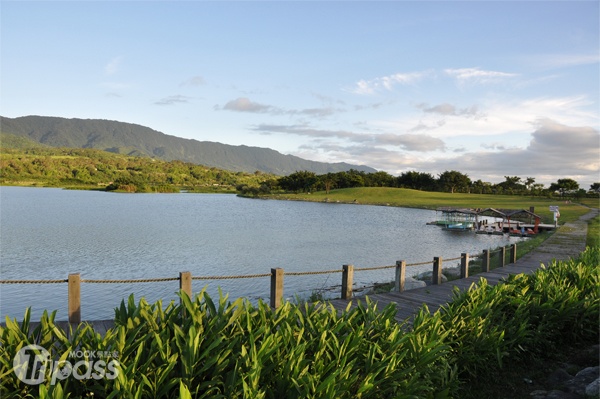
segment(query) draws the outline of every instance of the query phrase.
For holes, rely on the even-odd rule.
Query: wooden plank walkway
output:
[[[427,304],[430,311],[434,312],[452,299],[454,287],[458,287],[461,290],[466,290],[474,283],[478,282],[481,277],[485,278],[490,285],[498,284],[509,275],[524,273],[530,274],[539,268],[541,264],[549,264],[553,259],[564,260],[578,256],[585,248],[587,229],[587,221],[598,214],[598,209],[593,209],[577,221],[563,225],[549,238],[541,245],[533,251],[525,255],[514,264],[510,264],[502,268],[494,269],[487,273],[477,274],[464,279],[456,280],[439,285],[434,285],[402,292],[368,295],[370,299],[376,301],[380,310],[393,301],[397,309],[396,320],[400,322],[411,319],[423,304]],[[97,333],[104,335],[108,329],[114,327],[114,320],[83,321],[91,325]],[[338,310],[345,310],[350,301],[353,307],[362,298],[356,298],[351,301],[338,299],[328,301]],[[69,331],[69,321],[57,321],[56,324],[65,331]],[[40,322],[31,322],[31,327],[34,328]]]
[[[451,301],[456,286],[462,291],[468,290],[471,285],[478,282],[481,278],[485,278],[490,285],[495,285],[500,283],[510,275],[524,274],[531,274],[543,264],[548,265],[553,260],[565,260],[577,256],[586,249],[587,221],[598,215],[599,209],[593,209],[575,222],[567,223],[558,228],[556,232],[537,248],[518,259],[516,263],[507,265],[505,267],[493,269],[489,272],[476,274],[467,278],[452,281],[439,285],[432,285],[402,292],[393,292],[380,294],[366,295],[371,300],[377,303],[377,307],[381,309],[391,303],[395,303],[397,312],[395,319],[399,322],[411,321],[414,316],[424,303],[430,311],[434,312],[444,305]],[[350,301],[354,305],[365,298],[355,298],[349,301],[338,299],[328,301],[338,310],[345,310]]]

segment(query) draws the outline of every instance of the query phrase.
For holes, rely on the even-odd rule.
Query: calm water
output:
[[[69,273],[80,272],[83,279],[134,279],[160,277],[177,277],[180,271],[191,271],[193,276],[269,273],[271,268],[281,267],[288,271],[307,271],[341,269],[343,264],[353,264],[357,267],[391,265],[401,258],[410,263],[432,260],[435,255],[453,259],[463,252],[478,253],[485,249],[520,240],[516,238],[448,232],[425,223],[436,218],[434,211],[401,208],[244,199],[231,195],[205,194],[125,194],[40,188],[2,187],[0,193],[0,279],[66,279]],[[149,301],[174,299],[178,281],[157,283],[121,284],[102,284],[82,283],[82,318],[88,320],[114,317],[115,307],[132,293]],[[31,306],[35,318],[45,309],[58,311],[57,319],[67,320],[67,284],[8,285],[0,285],[0,315],[21,318],[26,307]],[[238,297],[269,298],[269,277],[243,280],[193,281],[194,292],[208,285],[208,292],[216,296],[219,285],[233,300]],[[285,276],[285,297],[308,296],[311,291],[341,284],[341,274],[303,277]],[[394,269],[373,272],[355,272],[355,282],[358,286],[393,280]],[[430,269],[430,266],[408,268],[408,275]]]

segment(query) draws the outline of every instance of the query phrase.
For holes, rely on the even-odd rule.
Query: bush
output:
[[[92,394],[96,397],[142,397],[175,398],[189,389],[191,397],[262,398],[391,398],[428,397],[437,391],[452,390],[453,380],[447,357],[448,350],[435,328],[414,332],[404,332],[394,319],[395,309],[391,306],[380,312],[373,303],[362,304],[339,315],[333,307],[322,304],[306,304],[301,307],[287,302],[275,312],[262,302],[255,306],[242,298],[230,304],[224,297],[215,303],[208,295],[202,293],[193,301],[183,294],[182,305],[169,304],[164,310],[161,301],[151,305],[142,300],[136,305],[132,297],[116,311],[116,327],[100,337],[88,326],[82,325],[68,338],[54,326],[53,315],[44,315],[41,325],[30,333],[27,314],[21,327],[10,320],[2,331],[2,397],[18,397],[23,394],[40,395],[44,389],[55,392],[59,389],[77,397]],[[117,379],[83,380],[66,379],[54,385],[28,386],[20,382],[11,371],[12,360],[21,346],[34,342],[50,350],[52,358],[66,358],[73,348],[118,352],[121,368]]]
[[[554,262],[548,267],[543,267],[530,276],[522,274],[510,277],[506,283],[491,288],[483,278],[467,292],[456,291],[453,300],[433,315],[426,314],[415,320],[415,328],[432,323],[441,323],[444,327],[456,366],[462,378],[471,378],[480,373],[501,368],[506,360],[517,361],[534,356],[540,357],[558,345],[599,339],[598,316],[600,312],[600,293],[598,289],[600,272],[600,248],[589,248],[577,259],[564,262]]]
[[[115,311],[115,327],[102,336],[85,323],[67,334],[54,324],[55,313],[45,313],[36,329],[31,329],[28,310],[21,324],[7,318],[5,327],[0,327],[0,396],[4,398],[30,397],[51,398],[92,396],[100,398],[208,398],[439,398],[456,396],[460,384],[478,375],[502,368],[506,361],[517,361],[532,356],[543,357],[548,350],[558,345],[598,339],[600,248],[587,248],[578,260],[555,262],[531,275],[511,276],[506,283],[491,288],[484,279],[466,292],[456,292],[451,303],[431,315],[425,305],[415,317],[412,325],[397,323],[393,305],[380,310],[369,300],[339,314],[332,306],[322,303],[295,305],[287,302],[274,312],[263,302],[254,305],[242,298],[230,303],[225,296],[215,302],[202,291],[194,300],[181,293],[181,304],[147,303],[143,298],[136,304],[132,296]],[[73,350],[108,351],[121,363],[117,379],[65,379],[51,385],[48,378],[40,385],[26,385],[15,376],[12,360],[22,347],[34,343],[46,348],[54,360],[65,360]]]

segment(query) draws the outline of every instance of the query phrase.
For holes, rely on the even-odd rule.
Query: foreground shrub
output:
[[[426,313],[415,319],[415,329],[433,323],[442,323],[447,338],[446,342],[452,349],[453,359],[461,378],[470,378],[502,367],[507,360],[518,361],[535,356],[542,356],[560,345],[599,340],[600,288],[600,248],[589,248],[577,259],[561,262],[555,261],[547,267],[543,266],[533,274],[510,276],[505,283],[492,287],[483,278],[467,292],[456,291],[451,302],[432,315]]]
[[[29,331],[27,315],[21,326],[10,321],[2,331],[2,397],[39,396],[69,392],[73,397],[86,396],[117,398],[175,398],[190,395],[195,398],[393,398],[433,397],[436,392],[451,391],[456,383],[447,359],[448,350],[439,326],[416,332],[405,332],[394,319],[395,310],[392,306],[380,311],[370,301],[340,315],[335,309],[322,304],[297,306],[287,302],[275,312],[262,302],[255,306],[243,299],[231,303],[222,297],[216,302],[202,292],[193,301],[183,294],[181,305],[169,304],[164,310],[160,301],[151,305],[142,299],[137,305],[131,297],[116,310],[115,325],[103,338],[88,326],[80,326],[69,339],[53,324],[53,315],[44,315],[42,322],[35,330]],[[49,350],[53,359],[66,359],[72,350],[83,349],[116,352],[121,366],[116,379],[66,379],[53,385],[46,382],[40,386],[28,386],[17,379],[12,371],[12,360],[21,347],[34,342]]]
[[[85,323],[65,334],[54,322],[55,313],[45,313],[36,329],[31,328],[28,310],[21,324],[7,318],[5,327],[0,327],[0,396],[4,398],[61,398],[66,397],[127,398],[431,398],[456,397],[460,383],[502,367],[506,363],[544,354],[557,345],[598,339],[600,248],[586,250],[577,260],[555,262],[532,275],[511,276],[506,283],[491,288],[483,278],[467,292],[455,292],[453,302],[431,315],[425,306],[415,316],[413,325],[396,323],[393,305],[381,310],[368,300],[339,314],[333,307],[323,304],[285,304],[275,312],[262,302],[254,305],[242,298],[232,303],[222,296],[217,303],[202,291],[193,301],[183,294],[180,304],[147,303],[143,298],[137,304],[132,296],[115,311],[115,326],[102,336]],[[102,361],[119,361],[118,374],[87,374],[90,378],[63,378],[50,368],[46,370],[46,379],[39,385],[27,385],[16,377],[13,360],[19,351],[29,344],[36,344],[46,349],[53,361],[64,362],[75,353],[84,353],[84,360],[96,360],[91,354],[98,350],[107,355]],[[92,367],[84,362],[69,372],[84,376]]]

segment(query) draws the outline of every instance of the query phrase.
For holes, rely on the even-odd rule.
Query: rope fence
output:
[[[64,279],[60,280],[0,280],[0,284],[50,284],[65,283],[69,281],[65,279]]]
[[[306,276],[342,273],[341,299],[351,299],[353,290],[353,276],[355,272],[395,269],[394,291],[399,292],[404,291],[406,276],[406,267],[422,266],[432,264],[433,268],[431,284],[442,284],[442,264],[443,260],[447,262],[460,260],[460,278],[467,278],[469,274],[469,262],[473,259],[482,259],[481,272],[490,272],[490,256],[499,252],[499,267],[503,267],[507,264],[506,253],[506,247],[501,247],[495,250],[485,250],[480,254],[471,256],[467,253],[462,253],[459,257],[444,259],[435,256],[434,260],[408,264],[404,261],[397,261],[395,265],[391,265],[355,268],[352,264],[343,265],[342,269],[300,272],[286,272],[281,268],[273,268],[270,273],[243,275],[206,276],[192,276],[190,272],[180,272],[178,277],[153,278],[141,279],[82,279],[79,273],[69,274],[68,279],[42,280],[0,280],[0,284],[53,284],[68,283],[68,302],[69,322],[76,324],[81,323],[81,314],[80,283],[94,284],[147,283],[179,281],[180,290],[192,297],[192,280],[225,280],[263,278],[271,277],[270,303],[272,308],[276,308],[280,306],[283,299],[283,282],[284,276]],[[516,244],[511,244],[508,263],[516,263]]]
[[[265,273],[263,274],[242,275],[226,276],[196,276],[191,278],[194,280],[217,280],[238,279],[248,279],[255,278],[268,277],[272,275],[269,273]]]
[[[284,272],[284,275],[295,276],[317,275],[328,274],[340,273],[343,271],[338,269],[337,269],[335,270],[316,271],[304,272]]]
[[[100,279],[81,279],[80,282],[85,283],[105,284],[118,283],[144,283],[161,282],[176,281],[180,278],[174,277],[167,278],[159,278],[137,279],[122,279],[118,280]]]

